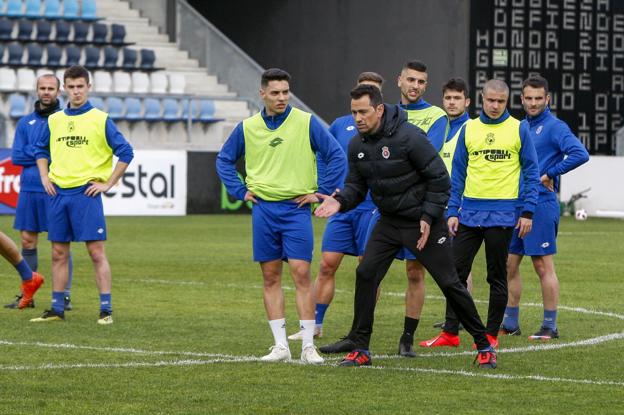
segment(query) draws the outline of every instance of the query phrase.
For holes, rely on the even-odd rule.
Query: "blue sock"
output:
[[[329,306],[329,304],[322,304],[318,303],[316,304],[315,315],[315,321],[316,325],[321,325],[323,324],[324,316],[326,311]]]
[[[507,330],[513,330],[519,328],[519,307],[506,307],[504,316],[503,325]]]
[[[26,261],[25,259],[22,259],[15,267],[19,274],[23,282],[24,281],[31,280],[32,278],[32,274],[33,272],[29,265]]]
[[[100,311],[112,312],[112,309],[111,294],[109,293],[105,294],[100,294]]]
[[[68,279],[65,290],[65,296],[69,297],[70,295],[73,277],[73,257],[70,251],[69,255],[68,266]]]
[[[59,314],[63,314],[64,312],[64,293],[63,291],[57,292],[59,291],[53,291],[52,294],[52,310]]]
[[[542,326],[554,330],[556,330],[557,326],[556,327],[557,310],[548,310],[544,309],[543,315],[544,315]]]
[[[32,249],[27,249],[23,248],[21,252],[24,260],[27,262],[30,267],[32,271],[37,271],[38,267],[38,255],[37,250],[36,248]]]

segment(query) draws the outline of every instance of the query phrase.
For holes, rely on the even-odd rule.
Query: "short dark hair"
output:
[[[56,75],[51,73],[47,73],[39,76],[36,81],[37,88],[38,88],[39,80],[45,78],[52,78],[56,80],[57,85],[57,89],[60,89],[60,81]]]
[[[263,88],[267,86],[270,81],[285,81],[290,82],[291,78],[290,74],[282,69],[276,68],[271,68],[266,70],[262,73],[261,80],[261,85]]]
[[[380,86],[384,84],[385,79],[379,74],[375,72],[367,71],[368,72],[364,72],[360,73],[357,79],[357,83],[365,82],[366,81],[378,83]]]
[[[403,70],[408,69],[414,70],[420,72],[427,72],[427,67],[424,63],[420,61],[415,60],[413,61],[409,61],[404,64],[403,69]]]
[[[469,93],[469,88],[465,80],[459,77],[455,78],[451,78],[443,85],[442,90],[443,94],[448,90],[456,91],[463,93],[464,97],[468,99]]]
[[[86,68],[80,65],[73,65],[64,72],[64,76],[63,79],[65,83],[67,79],[71,79],[84,78],[88,84],[90,82],[89,73]]]
[[[546,94],[550,93],[549,92],[549,86],[548,82],[545,78],[540,75],[534,75],[524,80],[522,86],[522,91],[524,91],[524,88],[528,86],[534,88],[544,88]]]
[[[364,96],[368,96],[370,100],[371,106],[376,107],[383,103],[383,97],[381,92],[379,88],[372,85],[366,84],[362,84],[357,86],[351,90],[350,95],[352,99],[359,99]]]

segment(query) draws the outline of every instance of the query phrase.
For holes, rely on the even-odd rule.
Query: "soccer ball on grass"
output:
[[[584,209],[577,209],[575,213],[575,219],[578,220],[586,220],[588,216],[587,211]]]

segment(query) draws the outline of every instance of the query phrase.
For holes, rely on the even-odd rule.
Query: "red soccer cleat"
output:
[[[28,307],[32,301],[34,295],[44,282],[44,277],[40,274],[36,272],[33,272],[31,280],[23,281],[21,285],[22,297],[19,301],[18,308],[21,309]]]
[[[422,347],[441,347],[445,346],[450,347],[458,347],[460,343],[459,335],[443,331],[438,335],[438,336],[430,340],[422,341],[418,344]]]

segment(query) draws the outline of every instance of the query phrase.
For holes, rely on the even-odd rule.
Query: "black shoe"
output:
[[[72,307],[70,296],[65,296],[64,299],[64,310],[66,311],[70,311],[73,309],[73,305]]]
[[[16,298],[14,302],[7,304],[4,305],[4,308],[14,309],[18,308],[19,303],[22,298],[23,295],[21,293],[15,296]],[[32,299],[30,303],[25,307],[27,308],[34,308],[35,306],[34,299]]]
[[[413,344],[411,343],[407,343],[400,341],[399,344],[398,353],[400,356],[413,358],[417,356],[417,355],[413,350]]]
[[[435,328],[438,328],[444,330],[445,330],[445,322],[443,321],[444,322],[440,322],[433,324],[434,329]],[[463,330],[464,328],[462,324],[460,323],[459,322],[458,329],[459,330]]]
[[[547,341],[553,339],[559,338],[559,335],[557,330],[556,329],[552,329],[545,327],[541,327],[541,329],[536,333],[535,334],[528,337],[529,340],[536,340]]]
[[[29,321],[31,322],[44,322],[65,321],[64,312],[58,313],[52,309],[53,310],[45,310],[42,316],[40,317],[34,318]]]
[[[497,366],[497,357],[494,348],[490,347],[488,349],[483,351],[479,351],[474,361],[474,363],[479,365],[480,368],[487,369],[495,369]]]
[[[521,335],[521,331],[519,325],[516,329],[511,329],[507,328],[501,324],[498,334],[499,336],[503,335],[512,336],[519,336]]]
[[[369,351],[363,350],[358,349],[347,354],[347,355],[339,364],[339,366],[349,367],[370,366],[371,364],[371,359]]]
[[[327,345],[319,347],[319,350],[323,353],[340,353],[349,352],[353,351],[356,347],[355,342],[347,337],[345,337],[340,340],[332,344]]]

